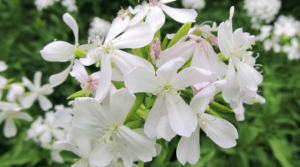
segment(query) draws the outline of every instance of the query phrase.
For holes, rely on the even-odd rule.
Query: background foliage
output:
[[[239,166],[243,167],[258,166],[274,167],[281,166],[287,167],[298,166],[300,162],[300,107],[300,60],[289,60],[283,52],[276,54],[272,51],[265,52],[261,43],[257,42],[252,51],[260,54],[257,63],[264,66],[259,70],[263,71],[264,81],[260,86],[260,94],[266,98],[267,102],[263,105],[257,104],[246,106],[245,121],[238,123],[232,113],[218,113],[236,126],[239,133],[238,145],[230,149],[223,149],[214,143],[201,132],[201,159],[195,166],[215,166],[219,167],[228,166]],[[74,43],[74,37],[70,29],[62,20],[62,16],[67,10],[59,2],[41,11],[37,11],[32,0],[0,0],[0,60],[6,62],[9,67],[5,73],[0,74],[7,78],[14,78],[20,82],[23,75],[31,79],[37,70],[43,73],[42,83],[47,83],[50,75],[63,71],[69,64],[45,62],[38,52],[47,44],[55,39]],[[1,133],[0,138],[0,166],[6,167],[15,166],[37,167],[48,166],[66,167],[73,164],[75,156],[68,152],[62,152],[66,164],[56,164],[51,160],[49,151],[43,149],[32,141],[24,141],[26,130],[30,127],[30,123],[20,121],[17,136],[7,140]],[[121,0],[117,1],[101,0],[87,0],[81,1],[77,0],[78,11],[71,13],[79,25],[79,44],[87,43],[89,25],[95,15],[110,22],[115,18],[118,11],[122,8],[126,9],[129,5],[134,6],[138,3],[134,0]],[[250,19],[243,8],[243,1],[237,0],[207,0],[205,8],[198,12],[197,23],[200,24],[205,21],[215,21],[219,23],[228,19],[230,6],[234,5],[236,10],[233,19],[233,29],[243,27],[244,31],[257,36],[259,31],[252,31]],[[176,155],[174,151],[180,137],[176,136],[170,143],[161,140],[157,141],[163,146],[162,154],[149,163],[144,166],[182,166],[176,159]],[[55,88],[55,92],[49,97],[53,104],[67,104],[67,97],[81,88],[75,79],[69,77],[63,84]],[[279,14],[291,15],[300,21],[300,7],[296,0],[283,1]],[[180,28],[180,24],[167,17],[167,21],[162,30],[162,37],[167,33],[174,33]],[[35,118],[39,115],[45,115],[36,102],[28,112]],[[169,4],[174,7],[182,7],[181,1]],[[4,129],[2,123],[0,130]]]

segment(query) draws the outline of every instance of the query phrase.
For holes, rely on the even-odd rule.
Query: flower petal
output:
[[[121,125],[120,127],[119,125],[118,132],[120,136],[121,136],[123,141],[127,146],[133,154],[134,154],[141,160],[145,162],[151,161],[152,159],[152,157],[156,156],[156,150],[153,143],[145,137],[135,132],[129,128],[123,125]]]
[[[132,71],[125,74],[124,77],[126,88],[132,93],[142,92],[146,92],[150,93],[155,92],[158,87],[159,86],[155,80],[157,78],[146,69],[142,67],[137,67],[132,70]]]
[[[212,139],[215,143],[224,148],[230,148],[235,146],[236,144],[236,139],[238,139],[238,133],[236,129],[231,123],[224,119],[216,117],[212,115],[206,114],[204,112],[204,116],[206,117],[207,126],[204,126],[200,124],[201,127],[207,135],[208,137]]]
[[[113,21],[109,30],[107,34],[105,42],[108,40],[112,40],[113,39],[127,28],[129,24],[130,20],[129,16],[127,16],[123,19],[119,17],[116,17]]]
[[[41,86],[41,81],[42,73],[39,71],[37,71],[34,75],[34,83],[35,87],[40,88]]]
[[[17,112],[14,114],[14,118],[17,119],[22,119],[28,121],[32,121],[32,117],[27,113],[23,112]]]
[[[63,16],[63,19],[66,24],[71,28],[75,37],[75,44],[79,43],[78,42],[78,26],[75,20],[69,13],[65,13]]]
[[[123,74],[117,66],[113,66],[112,69],[112,80],[115,81],[124,81],[124,75]]]
[[[131,167],[133,164],[133,160],[131,150],[126,146],[128,145],[125,145],[124,141],[116,135],[114,134],[112,134],[113,139],[115,140],[119,149],[122,160],[125,167]]]
[[[112,146],[111,148],[109,144],[101,143],[100,144],[96,146],[92,152],[91,152],[89,156],[89,160],[90,164],[99,167],[104,167],[106,166],[112,161],[115,156],[115,151],[114,153]]]
[[[111,84],[112,71],[110,57],[109,59],[109,55],[105,55],[101,60],[101,78],[99,80],[98,87],[95,94],[95,99],[100,102],[104,99],[108,92]]]
[[[71,70],[70,74],[73,78],[74,76],[75,78],[78,82],[82,83],[88,79],[88,74],[85,69],[81,62],[77,59],[74,62],[74,64],[72,68],[72,72]]]
[[[135,102],[136,97],[133,94],[129,93],[127,89],[126,88],[122,88],[118,90],[111,95],[110,100],[111,120],[115,120],[118,125],[122,125],[129,111],[132,107]]]
[[[34,85],[33,84],[31,81],[24,76],[22,77],[22,81],[25,85],[30,91],[35,91],[36,90],[36,86]]]
[[[160,82],[163,82],[167,80],[171,80],[177,73],[177,71],[180,67],[184,65],[185,61],[185,59],[181,57],[177,57],[179,58],[175,58],[162,65],[156,72],[158,79],[159,77],[162,81]]]
[[[200,157],[200,132],[199,134],[200,128],[197,126],[196,130],[192,134],[189,138],[185,137],[181,137],[177,147],[176,154],[179,162],[183,165],[185,165],[186,162],[189,162],[191,164],[196,164],[198,161]]]
[[[169,117],[166,115],[167,116],[163,116],[160,120],[158,124],[157,133],[158,135],[167,141],[169,141],[174,137],[176,136],[176,133],[173,131],[169,121]]]
[[[204,88],[194,96],[190,103],[191,108],[195,111],[200,113],[204,113],[207,108],[208,105],[213,98],[216,92],[216,87],[214,85],[210,85],[210,86]]]
[[[169,16],[178,22],[183,23],[191,22],[195,22],[197,20],[195,20],[197,16],[197,12],[193,9],[179,9],[170,7],[163,4],[162,3],[162,8],[164,12],[168,14]]]
[[[44,60],[52,62],[64,62],[69,60],[73,58],[74,56],[75,50],[75,46],[66,42],[62,41],[55,41],[46,45],[40,52],[41,55]]]
[[[167,107],[168,111],[169,118],[171,126],[174,132],[182,136],[189,137],[194,131],[197,126],[198,120],[196,115],[192,109],[185,102],[177,92],[171,92],[166,94]]]
[[[31,107],[36,99],[37,99],[38,95],[39,94],[33,93],[29,95],[24,97],[19,100],[21,105],[23,106],[21,107],[27,108]]]
[[[229,59],[229,64],[226,76],[227,83],[223,88],[223,92],[222,90],[223,97],[226,102],[235,101],[239,98],[240,94],[240,88],[238,84],[237,78],[233,61],[231,60],[233,59]]]
[[[63,82],[65,81],[68,76],[68,75],[71,70],[73,63],[72,61],[71,64],[63,71],[57,74],[55,74],[51,76],[50,75],[49,81],[52,87],[58,86],[59,85]]]
[[[39,95],[38,98],[39,104],[41,108],[45,111],[48,111],[51,107],[52,109],[52,104],[50,100],[48,99],[43,95]]]
[[[7,83],[7,79],[1,76],[0,77],[0,90],[5,87],[5,86]]]
[[[12,137],[16,135],[17,131],[16,125],[14,123],[12,119],[6,119],[4,127],[4,135],[7,139],[8,138]]]
[[[156,137],[157,134],[158,124],[160,120],[160,118],[166,115],[167,115],[167,108],[165,98],[163,94],[159,94],[156,99],[154,104],[149,113],[146,120],[144,127],[145,134],[150,138],[152,138]]]
[[[165,22],[165,16],[161,9],[157,6],[153,6],[155,7],[150,7],[150,11],[147,15],[145,22],[149,23],[151,26],[153,34],[154,33],[160,29],[163,25]]]
[[[141,5],[137,5],[139,6],[136,6],[134,10],[130,10],[130,9],[129,7],[130,12],[134,14],[137,13],[130,21],[129,26],[132,26],[137,24],[148,14],[149,10],[149,6],[147,5],[143,7]]]
[[[151,32],[151,25],[148,23],[140,23],[133,26],[128,29],[121,35],[113,40],[112,42],[115,49],[132,48],[140,48],[144,46],[149,44],[152,41],[154,34],[155,33]]]

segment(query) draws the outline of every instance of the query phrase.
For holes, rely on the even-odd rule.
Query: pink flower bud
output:
[[[162,50],[161,49],[161,43],[157,37],[156,39],[154,39],[152,44],[151,47],[151,51],[150,53],[153,63],[156,64],[156,60],[159,60],[159,54],[160,54]]]

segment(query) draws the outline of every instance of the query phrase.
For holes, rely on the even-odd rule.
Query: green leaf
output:
[[[189,23],[185,23],[178,31],[169,43],[167,47],[168,48],[169,48],[179,41],[183,36],[187,35],[189,30],[190,30],[191,26],[191,22],[187,22]]]
[[[124,82],[122,81],[111,81],[113,84],[117,89],[124,88],[125,86]]]
[[[217,117],[222,118],[222,117],[213,110],[210,108],[207,110],[206,109],[207,113],[208,113]]]
[[[136,95],[136,99],[134,104],[130,111],[129,111],[127,116],[124,122],[124,124],[126,124],[132,115],[138,110],[140,106],[143,102],[144,101],[145,93],[136,93],[138,94],[134,94]]]
[[[201,30],[197,29],[192,33],[197,36],[201,36],[202,32]]]
[[[232,112],[234,111],[225,106],[214,101],[211,101],[209,104],[210,107],[214,110],[224,112]]]
[[[229,60],[221,53],[220,53],[218,54],[217,54],[219,58],[223,61]]]
[[[161,49],[162,51],[166,49],[168,42],[168,41],[167,34],[161,44]]]
[[[128,127],[131,129],[136,129],[140,127],[143,123],[143,120],[140,118],[141,119],[129,122],[128,122],[124,125]]]
[[[292,154],[292,153],[289,147],[287,140],[283,138],[269,138],[268,141],[270,145],[274,155],[281,164],[284,167],[293,167],[289,160]]]
[[[154,35],[154,39],[157,38],[158,38],[160,42],[161,40],[161,34],[159,29]]]

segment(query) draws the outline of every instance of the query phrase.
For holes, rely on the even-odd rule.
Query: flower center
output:
[[[152,6],[157,6],[161,7],[162,4],[163,3],[158,0],[149,0],[149,5]]]
[[[200,113],[197,113],[196,115],[200,123],[201,124],[205,127],[208,127],[207,120],[207,118]]]
[[[108,130],[107,128],[107,133],[101,138],[98,139],[98,143],[102,142],[105,143],[109,143],[110,142],[111,134],[116,131],[116,130],[118,127],[118,125],[112,124],[110,128]]]

